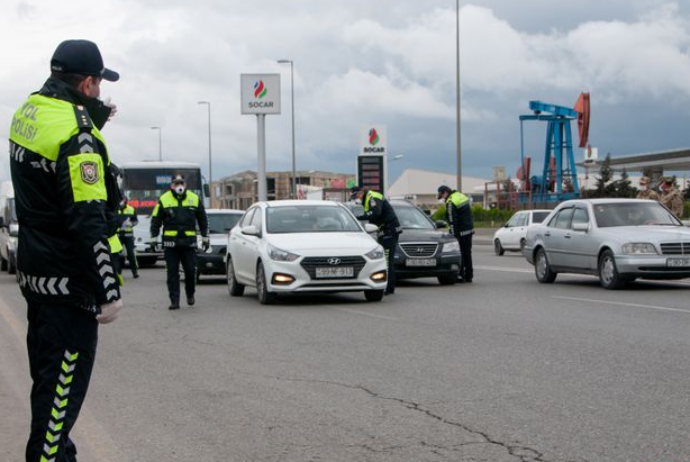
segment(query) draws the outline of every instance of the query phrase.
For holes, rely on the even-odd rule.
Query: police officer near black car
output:
[[[366,220],[379,227],[378,237],[378,241],[384,249],[385,255],[387,262],[388,274],[387,287],[385,291],[386,296],[394,293],[396,281],[395,274],[395,254],[398,246],[399,236],[402,232],[402,228],[393,208],[381,193],[358,187],[353,187],[350,200],[356,200],[362,203],[364,210],[363,215],[357,217],[358,220]]]
[[[123,247],[123,251],[120,255],[119,270],[121,274],[124,267],[125,253],[134,279],[139,278],[138,271],[138,265],[135,250],[134,233],[133,229],[138,223],[137,210],[129,204],[127,199],[123,198],[120,204],[118,212],[118,235]]]
[[[444,205],[437,210],[432,217],[435,220],[445,220],[449,223],[450,233],[454,235],[459,243],[461,254],[461,270],[458,279],[459,282],[464,282],[471,283],[473,279],[472,248],[472,237],[474,233],[473,217],[469,198],[463,194],[445,185],[438,187],[438,194],[437,198],[444,201]]]
[[[151,238],[149,243],[151,247],[155,246],[161,228],[163,228],[163,248],[167,274],[167,285],[170,301],[169,310],[175,310],[180,308],[180,284],[179,267],[181,263],[185,277],[185,293],[188,305],[192,307],[195,303],[195,281],[197,242],[197,225],[202,237],[202,243],[203,251],[208,250],[210,246],[208,221],[204,206],[198,195],[187,189],[184,177],[178,174],[173,176],[170,189],[162,195],[152,213],[150,230]]]
[[[96,43],[84,40],[68,40],[59,44],[51,59],[51,75],[40,90],[29,97],[15,113],[10,130],[10,163],[19,224],[18,273],[20,287],[28,306],[28,324],[27,345],[31,378],[31,428],[26,450],[26,462],[54,461],[76,462],[76,448],[70,436],[88,389],[95,358],[98,336],[98,325],[114,321],[123,305],[114,265],[114,254],[119,246],[116,234],[116,215],[119,193],[114,178],[109,172],[110,160],[105,141],[100,132],[115,110],[98,99],[102,80],[117,81],[120,75],[104,67],[102,57]]]

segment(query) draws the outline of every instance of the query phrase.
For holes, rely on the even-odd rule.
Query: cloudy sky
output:
[[[412,1],[408,0],[258,0],[253,2],[234,0],[72,0],[68,3],[49,0],[7,0],[0,21],[0,128],[0,141],[5,144],[12,113],[29,93],[38,89],[48,75],[50,56],[59,42],[68,38],[89,38],[99,44],[107,66],[121,73],[120,82],[102,84],[102,96],[111,98],[120,107],[117,117],[103,130],[116,163],[158,158],[158,133],[149,127],[163,126],[163,158],[198,162],[208,169],[207,108],[196,103],[201,100],[212,101],[214,178],[256,167],[256,118],[240,114],[240,73],[283,73],[283,115],[267,116],[267,169],[288,170],[291,164],[289,66],[277,64],[276,59],[294,59],[297,168],[353,172],[361,128],[372,123],[387,125],[390,152],[405,157],[390,164],[395,177],[405,168],[455,171],[455,1],[449,0]],[[461,0],[461,31],[463,167],[466,175],[490,177],[494,165],[505,165],[512,175],[519,164],[519,115],[528,112],[528,101],[535,99],[572,107],[581,90],[592,92],[591,144],[614,156],[690,146],[690,0]],[[546,127],[531,124],[526,131],[528,149],[541,160]],[[8,156],[0,164],[0,180],[8,179]]]

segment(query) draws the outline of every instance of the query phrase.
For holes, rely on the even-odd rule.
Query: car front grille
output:
[[[679,255],[690,254],[690,242],[678,242],[674,243],[666,243],[661,245],[662,254],[667,255]]]
[[[340,278],[338,279],[353,279],[357,278],[360,272],[366,263],[365,259],[361,256],[335,256],[333,257],[305,257],[300,263],[302,267],[309,275],[311,279],[317,279],[315,274],[317,267],[353,267],[354,271],[352,278],[348,277]],[[333,262],[338,261],[338,263]]]
[[[433,243],[404,243],[399,245],[404,253],[409,257],[430,257],[434,256],[437,250],[439,244]]]

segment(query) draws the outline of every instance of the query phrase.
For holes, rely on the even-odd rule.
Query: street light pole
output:
[[[293,199],[297,199],[296,186],[296,165],[295,142],[295,122],[294,89],[294,64],[292,60],[282,59],[277,61],[280,64],[290,64],[291,80],[291,113],[292,135],[292,176],[291,195]]]
[[[209,174],[208,181],[209,185],[211,206],[213,206],[212,200],[213,196],[213,192],[211,190],[213,186],[212,183],[212,146],[211,115],[211,101],[199,101],[198,104],[201,105],[207,105],[208,109],[208,144],[209,166]]]
[[[457,99],[456,104],[456,137],[457,159],[457,190],[462,192],[462,161],[461,138],[461,104],[460,81],[460,4],[460,0],[456,0],[456,95]]]
[[[153,130],[158,130],[159,134],[159,161],[162,161],[162,127],[155,126],[151,126],[153,127],[149,127]]]

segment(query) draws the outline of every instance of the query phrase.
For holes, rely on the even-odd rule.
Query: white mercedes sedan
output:
[[[260,304],[269,304],[275,301],[277,295],[286,293],[363,291],[368,301],[381,301],[387,283],[387,271],[383,248],[367,233],[377,230],[371,225],[362,226],[346,208],[339,203],[324,201],[300,201],[261,201],[249,208],[239,223],[228,234],[226,261],[228,287],[231,296],[242,296],[246,286],[256,287]]]

